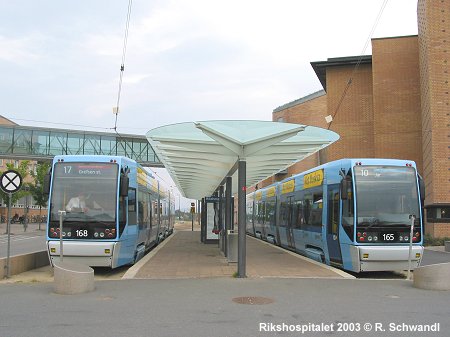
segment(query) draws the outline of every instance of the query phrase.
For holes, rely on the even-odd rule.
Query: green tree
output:
[[[39,231],[41,226],[42,214],[42,208],[46,208],[48,200],[48,195],[44,193],[44,178],[48,171],[50,167],[50,162],[38,162],[36,166],[36,172],[32,171],[30,173],[34,180],[29,187],[30,192],[34,199],[35,205],[39,206]]]

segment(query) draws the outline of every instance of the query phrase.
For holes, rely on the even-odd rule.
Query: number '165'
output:
[[[392,234],[383,234],[383,237],[384,241],[393,241],[394,239],[394,234],[390,233]]]

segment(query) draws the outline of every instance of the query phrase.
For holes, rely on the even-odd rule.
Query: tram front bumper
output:
[[[63,241],[63,257],[64,261],[74,262],[94,267],[112,267],[114,263],[113,258],[116,242],[89,242]],[[48,241],[48,251],[51,264],[55,261],[59,261],[60,257],[60,241]]]
[[[409,259],[411,259],[411,269],[419,268],[423,253],[423,246],[413,246],[410,255],[409,246],[353,246],[351,254],[353,263],[354,271],[396,271],[408,270],[409,266]]]

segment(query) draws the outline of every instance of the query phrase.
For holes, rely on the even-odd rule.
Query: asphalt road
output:
[[[10,236],[10,256],[19,255],[39,251],[46,250],[46,237],[40,233],[32,232],[27,233],[15,234]],[[0,258],[7,257],[7,248],[8,236],[5,234],[0,234]]]
[[[78,295],[55,295],[52,283],[16,284],[0,284],[0,336],[5,337],[20,337],[113,336],[181,336],[185,337],[262,336],[450,336],[450,291],[429,291],[413,288],[408,280],[312,279],[279,279],[275,278],[255,279],[218,278],[212,279],[144,280],[96,281],[96,289],[90,293]],[[428,328],[438,330],[425,333],[412,332],[407,330]],[[275,331],[280,330],[303,329],[302,325],[316,331]]]
[[[450,262],[450,252],[436,251],[425,249],[422,260],[421,264],[422,266],[426,265]]]

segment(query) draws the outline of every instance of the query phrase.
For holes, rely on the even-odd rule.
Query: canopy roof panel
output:
[[[238,160],[247,160],[247,186],[251,186],[317,151],[331,144],[339,139],[339,135],[334,132],[317,127],[295,124],[264,121],[230,121],[215,121],[189,122],[158,127],[147,132],[146,136],[157,155],[166,168],[182,194],[187,198],[198,199],[211,195],[228,174]],[[238,181],[234,177],[233,182]]]

